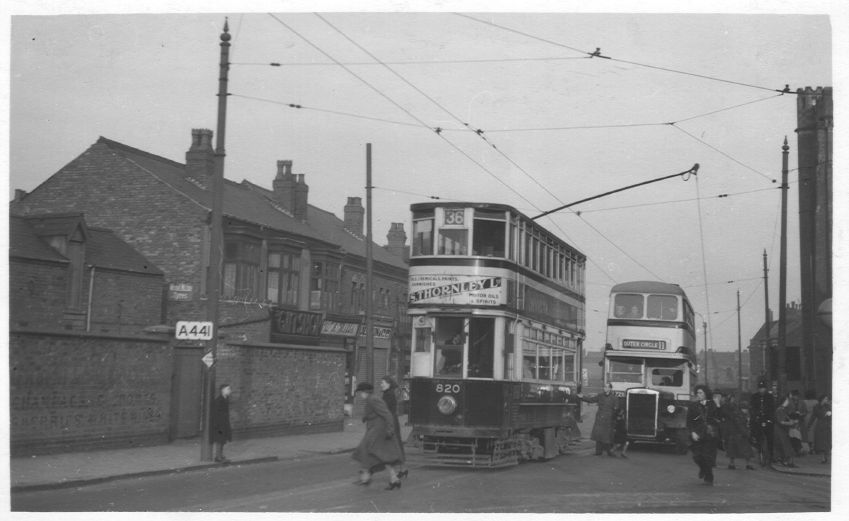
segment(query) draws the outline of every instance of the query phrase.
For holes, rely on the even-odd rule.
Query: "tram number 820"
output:
[[[453,384],[445,384],[439,383],[435,385],[435,390],[437,393],[441,393],[456,394],[460,392],[461,388],[460,384],[455,383]]]

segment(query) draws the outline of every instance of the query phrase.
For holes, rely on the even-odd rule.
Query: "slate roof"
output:
[[[271,190],[247,181],[236,183],[225,178],[223,190],[223,215],[239,220],[264,226],[290,235],[299,236],[327,243],[329,247],[338,247],[348,253],[365,258],[366,254],[365,239],[354,235],[345,228],[344,222],[331,212],[309,205],[307,209],[307,220],[303,222],[295,218],[274,202]],[[184,178],[185,165],[123,144],[100,136],[96,144],[107,146],[113,151],[157,178],[168,186],[207,209],[211,207],[209,191]],[[407,270],[407,265],[402,258],[391,253],[381,246],[375,243],[371,250],[375,261]]]
[[[71,262],[57,250],[48,244],[42,237],[52,235],[71,234],[81,223],[86,230],[85,263],[100,268],[155,275],[163,275],[162,271],[150,262],[134,248],[119,238],[111,231],[99,228],[85,228],[83,214],[44,214],[26,217],[10,215],[10,257],[66,263]]]
[[[70,261],[39,237],[24,217],[11,215],[9,223],[9,254],[10,258],[18,258],[65,263]]]

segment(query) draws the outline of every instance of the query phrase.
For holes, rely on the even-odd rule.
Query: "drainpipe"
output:
[[[90,333],[91,323],[91,317],[93,298],[93,293],[95,270],[95,266],[91,264],[90,269],[90,276],[88,297],[86,317],[86,327],[85,331]]]

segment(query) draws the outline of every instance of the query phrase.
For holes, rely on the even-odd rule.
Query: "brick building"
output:
[[[778,331],[779,325],[777,320],[771,320],[768,325],[764,323],[751,339],[748,346],[750,364],[749,365],[749,391],[756,391],[758,381],[768,373],[773,376],[773,381],[770,385],[777,385],[778,363],[777,349],[778,345]],[[799,389],[803,395],[810,389],[804,380],[802,318],[802,307],[799,303],[793,302],[786,305],[785,311],[786,325],[785,366],[788,390]],[[766,371],[767,366],[771,367],[770,371]]]
[[[362,199],[348,197],[343,219],[309,204],[306,175],[293,173],[291,161],[278,161],[276,171],[269,175],[271,190],[246,181],[240,183],[225,180],[223,188],[223,269],[219,330],[226,347],[220,348],[216,376],[234,386],[234,430],[236,436],[321,429],[341,429],[343,401],[355,379],[365,377],[363,317],[366,304],[366,252]],[[179,320],[205,320],[210,228],[210,179],[214,163],[211,130],[195,129],[183,164],[101,137],[97,142],[30,193],[17,192],[10,214],[27,218],[48,212],[81,213],[89,225],[109,229],[161,270],[166,286],[162,315],[148,323],[172,326]],[[407,263],[403,223],[393,223],[387,235],[388,246],[373,246],[373,290],[375,378],[390,370],[403,373],[410,326],[406,319]],[[201,344],[168,339],[174,350],[171,437],[197,435],[200,411]]]

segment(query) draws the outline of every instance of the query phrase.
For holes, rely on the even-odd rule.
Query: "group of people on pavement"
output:
[[[811,453],[820,454],[822,463],[827,463],[831,449],[831,403],[828,395],[821,395],[809,409],[796,391],[787,394],[776,408],[774,395],[767,392],[764,380],[758,382],[758,392],[752,395],[748,404],[740,402],[736,394],[713,393],[704,383],[694,387],[695,399],[688,408],[686,422],[693,459],[699,469],[698,477],[707,485],[713,485],[718,450],[723,448],[728,459],[728,469],[736,470],[738,460],[743,460],[746,470],[753,470],[754,448],[766,444],[766,453],[770,461],[795,468],[794,458],[802,455],[802,443],[808,443]],[[624,459],[628,443],[626,438],[624,413],[608,382],[602,393],[587,398],[579,392],[578,398],[585,402],[597,404],[598,408],[590,439],[596,442],[595,455],[606,453],[610,456],[617,454]]]
[[[738,459],[745,459],[745,469],[754,470],[751,461],[754,455],[754,448],[765,448],[766,460],[763,464],[777,463],[790,468],[796,467],[795,458],[803,455],[802,444],[806,441],[811,447],[811,453],[820,454],[822,463],[827,463],[831,449],[831,405],[829,396],[824,394],[817,400],[809,415],[805,402],[801,400],[798,391],[793,391],[782,398],[777,408],[773,395],[767,392],[766,381],[758,382],[758,392],[752,395],[746,411],[746,404],[741,404],[733,393],[725,396],[721,393],[712,393],[706,385],[695,386],[696,399],[688,409],[687,425],[691,438],[691,449],[694,460],[699,467],[699,478],[709,485],[713,484],[717,450],[723,448],[729,460],[728,468],[734,470]]]

